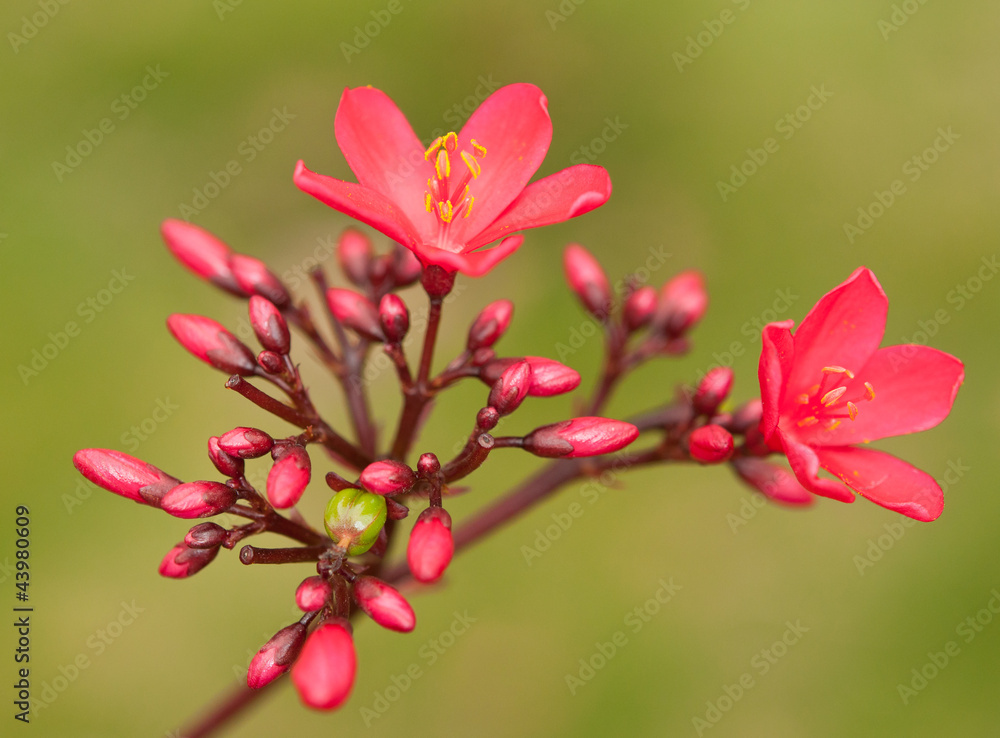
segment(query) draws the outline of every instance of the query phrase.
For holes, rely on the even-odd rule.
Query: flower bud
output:
[[[583,247],[578,244],[571,244],[564,250],[564,270],[567,281],[572,290],[576,293],[586,310],[599,319],[604,320],[610,311],[612,299],[610,286],[606,274],[598,261]]]
[[[231,333],[219,323],[204,316],[187,314],[172,314],[167,321],[168,329],[183,347],[195,357],[224,372],[244,376],[254,375],[257,367],[253,353]]]
[[[364,233],[352,228],[346,228],[337,240],[337,260],[341,269],[350,282],[359,287],[365,287],[368,283],[369,268],[372,258],[372,249],[370,240]]]
[[[330,537],[351,556],[359,555],[369,550],[374,543],[386,520],[387,512],[385,498],[362,490],[352,489],[345,489],[335,495],[328,503],[324,517],[325,527]]]
[[[227,245],[207,231],[199,227],[181,220],[167,219],[161,225],[161,234],[169,249],[182,265],[198,277],[211,283],[239,297],[246,297],[247,293],[239,286],[229,266],[228,259],[233,252]]]
[[[89,480],[100,487],[141,504],[159,506],[161,498],[170,490],[181,482],[150,464],[118,451],[103,449],[81,449],[74,454],[73,462],[78,471]]]
[[[259,353],[257,357],[257,363],[264,371],[271,375],[281,375],[285,373],[286,367],[280,355],[272,351],[264,350]]]
[[[219,438],[212,436],[208,442],[208,448],[210,460],[219,471],[226,476],[233,478],[238,478],[244,476],[245,466],[243,459],[232,456],[224,451],[219,445]]]
[[[498,410],[491,406],[482,408],[477,414],[476,421],[476,427],[481,431],[492,431],[498,424],[501,416]]]
[[[408,466],[400,462],[391,460],[384,460],[369,464],[360,474],[360,483],[367,491],[380,495],[391,495],[404,494],[410,490],[416,481],[416,475]]]
[[[763,408],[761,398],[756,398],[747,402],[738,408],[733,414],[731,425],[732,430],[737,433],[744,433],[759,426],[763,413]]]
[[[397,590],[386,583],[372,576],[362,575],[354,583],[353,593],[355,601],[362,610],[377,623],[385,628],[399,632],[410,632],[414,629],[416,622],[414,611],[407,601]]]
[[[275,462],[269,472],[266,483],[266,494],[272,506],[278,509],[285,509],[296,505],[302,496],[311,478],[311,460],[305,448],[296,443],[275,448],[274,454]]]
[[[420,279],[423,268],[421,263],[411,250],[396,244],[392,255],[392,271],[393,281],[396,287],[405,287],[415,283]]]
[[[631,332],[637,330],[650,322],[657,304],[657,292],[652,286],[644,286],[629,295],[624,304],[624,316],[626,328]]]
[[[510,300],[502,299],[489,304],[480,312],[470,328],[467,341],[467,350],[472,353],[479,349],[492,347],[503,335],[509,326],[512,316],[514,306]]]
[[[727,460],[732,455],[734,444],[732,436],[728,431],[718,425],[708,424],[695,429],[689,436],[689,447],[691,458],[705,464],[713,464]]]
[[[261,430],[248,427],[238,427],[224,434],[219,438],[218,445],[223,451],[232,456],[242,459],[258,458],[269,452],[275,443],[268,434]]]
[[[734,374],[731,368],[725,367],[716,367],[709,371],[700,382],[693,396],[692,404],[696,411],[703,414],[710,415],[714,413],[722,402],[727,398],[733,384]]]
[[[759,458],[741,456],[733,460],[732,464],[740,478],[745,482],[773,500],[790,505],[807,505],[815,502],[815,497],[800,485],[793,474],[781,467]]]
[[[304,704],[315,709],[331,710],[340,706],[350,695],[355,677],[357,665],[355,650],[349,624],[341,619],[332,619],[324,622],[309,634],[298,658],[291,669],[291,678]]]
[[[528,395],[535,397],[547,397],[565,393],[573,390],[579,385],[581,378],[578,372],[554,360],[535,356],[527,356],[522,359],[510,358],[493,359],[482,366],[481,380],[492,386],[507,368],[518,361],[526,361],[531,368],[531,377]]]
[[[652,319],[653,327],[669,337],[677,337],[682,335],[693,327],[704,316],[708,303],[708,295],[704,286],[704,279],[700,272],[690,270],[677,275],[667,282],[661,290],[658,303]]]
[[[510,414],[516,410],[527,395],[531,384],[532,370],[528,362],[523,360],[508,367],[494,384],[489,395],[488,406],[494,408],[501,416]]]
[[[306,639],[307,627],[298,622],[281,629],[262,647],[252,659],[247,672],[247,686],[252,689],[262,688],[289,669],[298,656]]]
[[[616,451],[628,445],[638,437],[640,431],[633,424],[600,417],[581,417],[538,428],[523,439],[523,448],[536,456],[571,458],[593,456]]]
[[[454,552],[454,544],[451,532],[451,516],[441,507],[431,507],[424,510],[419,516],[411,532],[407,548],[407,561],[411,572],[416,580],[425,583],[433,582],[440,578],[450,562]]]
[[[409,312],[404,302],[397,295],[390,293],[382,297],[379,306],[379,320],[381,328],[387,342],[397,344],[401,342],[409,330]]]
[[[285,319],[274,303],[264,297],[253,295],[249,301],[248,308],[250,323],[260,343],[266,350],[274,352],[280,355],[288,355],[290,348],[290,333]]]
[[[298,587],[295,594],[296,604],[303,612],[314,612],[323,608],[331,596],[332,588],[327,580],[319,576],[311,576],[302,581]]]
[[[449,271],[435,264],[431,264],[424,269],[421,274],[421,283],[430,298],[435,299],[443,298],[449,294],[454,286],[455,276],[455,272]]]
[[[217,548],[225,542],[227,535],[226,529],[215,523],[211,522],[206,522],[194,526],[188,531],[183,542],[190,548],[201,549]]]
[[[210,481],[198,481],[177,485],[162,498],[160,505],[163,510],[176,517],[186,519],[209,517],[219,514],[235,504],[238,498],[236,491],[226,485]]]
[[[378,310],[367,298],[353,291],[339,288],[329,288],[326,294],[327,303],[331,312],[336,319],[346,327],[371,340],[380,342],[385,339],[380,322]]]
[[[428,452],[421,455],[418,460],[417,469],[418,473],[423,477],[428,478],[435,476],[441,470],[441,465],[436,455]]]
[[[277,276],[273,274],[261,260],[242,254],[233,254],[229,259],[229,265],[238,284],[248,294],[261,296],[269,300],[277,307],[283,308],[291,304],[291,297],[287,289]]]
[[[159,573],[164,577],[181,579],[192,576],[213,561],[219,551],[219,547],[207,548],[192,548],[181,542],[169,551],[160,564]]]

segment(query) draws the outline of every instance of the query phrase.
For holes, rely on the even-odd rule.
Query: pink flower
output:
[[[963,364],[951,355],[921,345],[902,345],[880,348],[889,301],[871,270],[859,268],[848,280],[824,296],[807,315],[793,336],[791,320],[765,325],[759,373],[763,405],[761,431],[772,448],[784,452],[799,483],[813,493],[853,503],[852,490],[882,506],[921,521],[936,520],[943,508],[943,492],[931,476],[888,454],[856,445],[892,436],[926,430],[939,424],[949,413],[964,376]],[[850,487],[817,475],[820,466]]]
[[[512,84],[497,90],[475,111],[461,131],[437,138],[426,151],[402,113],[384,92],[367,86],[344,90],[335,120],[335,137],[359,183],[346,182],[310,172],[300,160],[293,177],[297,186],[326,204],[381,231],[416,254],[425,265],[433,265],[481,277],[518,248],[524,238],[510,235],[517,231],[565,221],[602,205],[611,194],[610,178],[601,166],[578,164],[527,185],[548,151],[552,133],[546,97],[532,84]],[[502,237],[503,241],[492,250],[476,251]]]

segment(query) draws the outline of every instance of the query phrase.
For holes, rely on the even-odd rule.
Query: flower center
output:
[[[856,419],[859,413],[858,402],[875,400],[875,392],[873,386],[867,382],[863,383],[864,392],[857,396],[846,398],[847,388],[844,382],[854,379],[855,375],[851,370],[838,366],[829,366],[822,369],[822,377],[819,383],[811,387],[808,393],[801,394],[795,399],[799,406],[793,415],[799,427],[805,427],[821,424],[825,430],[831,431],[839,426],[843,418]]]
[[[482,170],[478,160],[486,156],[487,150],[474,139],[471,140],[472,153],[458,149],[458,135],[454,132],[450,132],[445,135],[437,138],[424,153],[426,161],[434,160],[435,172],[434,176],[428,179],[425,194],[425,209],[435,215],[442,231],[446,230],[451,222],[458,217],[469,218],[476,198],[469,193],[469,183],[478,177]],[[457,169],[453,174],[452,161],[456,156],[460,161]]]

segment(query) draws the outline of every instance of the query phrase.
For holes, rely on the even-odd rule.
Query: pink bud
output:
[[[785,504],[798,506],[811,504],[815,501],[815,497],[801,486],[793,475],[783,468],[759,458],[747,457],[737,457],[732,463],[741,479],[771,499]]]
[[[326,297],[329,308],[334,317],[348,328],[371,340],[380,342],[384,340],[378,310],[367,298],[353,291],[339,288],[331,288],[327,290]]]
[[[488,405],[493,408],[501,415],[508,415],[516,410],[528,394],[531,384],[532,370],[528,362],[523,360],[508,367],[494,384],[489,394]]]
[[[408,331],[409,325],[409,313],[405,304],[397,295],[391,293],[384,295],[379,304],[379,320],[384,336],[389,343],[400,343]]]
[[[732,455],[734,444],[732,436],[729,432],[720,426],[713,424],[709,424],[700,427],[691,432],[689,439],[689,447],[691,458],[705,464],[719,463],[728,459]]]
[[[571,458],[592,456],[616,451],[628,445],[638,437],[640,431],[633,424],[600,417],[580,417],[574,419],[538,428],[524,438],[523,448],[536,456]]]
[[[424,510],[419,516],[411,532],[407,549],[407,559],[410,570],[416,580],[426,583],[433,582],[440,578],[450,562],[454,552],[454,544],[451,532],[451,516],[441,507],[431,507]]]
[[[224,475],[233,478],[238,478],[244,476],[245,466],[243,459],[232,456],[220,448],[218,437],[210,437],[208,444],[209,457],[215,467]]]
[[[168,329],[183,347],[197,358],[224,372],[244,376],[253,375],[257,368],[253,352],[219,323],[204,316],[185,314],[172,314],[167,321]]]
[[[708,303],[708,295],[704,286],[704,279],[700,272],[692,270],[680,273],[666,283],[661,290],[657,307],[652,320],[654,327],[670,337],[679,337],[694,326],[704,316]]]
[[[741,406],[734,412],[731,423],[733,431],[739,433],[744,433],[753,428],[757,428],[761,420],[763,412],[762,402],[760,398],[756,398],[747,402]]]
[[[369,268],[372,258],[372,249],[370,240],[366,235],[355,229],[349,227],[340,236],[337,243],[337,260],[342,271],[351,282],[359,287],[365,287],[368,283]]]
[[[692,400],[693,407],[700,413],[709,414],[714,413],[722,402],[727,398],[733,384],[734,374],[731,368],[725,367],[715,367],[706,374],[698,385]]]
[[[655,310],[658,300],[656,290],[650,286],[645,286],[633,292],[624,302],[624,311],[625,325],[629,331],[635,331],[649,322]]]
[[[266,483],[267,498],[276,509],[285,509],[296,505],[302,496],[311,478],[311,460],[305,448],[297,444],[291,444],[275,449],[275,462],[269,472]]]
[[[527,361],[531,369],[531,378],[528,395],[535,397],[553,396],[571,391],[579,385],[581,378],[578,372],[554,360],[535,356],[527,356],[522,359],[511,358],[493,359],[482,366],[480,378],[486,383],[492,386],[506,369],[520,360]]]
[[[232,252],[228,246],[204,229],[181,220],[167,219],[161,225],[161,234],[169,249],[182,265],[198,277],[240,297],[247,297],[246,292],[240,288],[228,264],[228,259]]]
[[[492,347],[505,333],[511,321],[514,306],[511,301],[504,299],[490,303],[479,314],[470,328],[467,341],[467,348],[469,352],[474,352],[478,349]]]
[[[421,455],[418,460],[417,469],[418,473],[423,477],[428,478],[432,477],[440,472],[441,465],[437,456],[433,453],[428,452]]]
[[[286,321],[274,303],[264,297],[255,295],[250,298],[248,306],[250,322],[255,333],[262,346],[266,349],[281,355],[287,355],[290,349],[290,334]]]
[[[289,669],[298,656],[306,639],[306,626],[298,622],[281,629],[262,647],[252,659],[247,671],[247,685],[252,689],[262,688]]]
[[[186,519],[210,517],[225,511],[237,501],[237,493],[227,485],[209,481],[196,481],[176,486],[163,497],[160,505],[163,510],[176,517]]]
[[[273,376],[279,376],[285,373],[286,367],[280,355],[272,351],[264,350],[257,355],[257,363],[264,371]]]
[[[297,606],[304,612],[313,612],[323,608],[331,596],[332,588],[329,582],[320,576],[311,576],[302,581],[296,591],[295,597]]]
[[[389,460],[382,460],[368,465],[360,474],[360,483],[367,491],[382,495],[392,495],[403,494],[409,491],[416,481],[416,475],[407,465],[397,461]]]
[[[181,482],[150,464],[115,450],[97,449],[82,449],[74,454],[73,461],[77,470],[93,483],[107,490],[142,504],[158,506],[163,496],[171,489]]]
[[[274,443],[272,438],[262,430],[248,427],[238,427],[222,435],[218,442],[219,447],[228,454],[241,459],[258,458],[270,451]]]
[[[565,275],[570,287],[577,295],[585,308],[596,317],[603,320],[609,314],[612,299],[610,286],[606,274],[598,261],[583,247],[578,244],[570,244],[564,251],[564,265]]]
[[[419,280],[422,274],[423,266],[411,250],[396,244],[393,253],[393,280],[396,287],[404,287],[413,284]]]
[[[210,522],[206,522],[194,526],[187,533],[184,540],[184,544],[191,548],[200,549],[217,548],[223,544],[227,537],[227,530],[215,523]]]
[[[414,611],[404,597],[395,589],[386,583],[374,577],[362,575],[354,583],[354,598],[360,608],[377,623],[385,628],[399,632],[410,632],[414,629],[416,622]]]
[[[315,709],[331,710],[339,707],[350,695],[354,682],[357,666],[355,649],[347,622],[340,619],[333,619],[324,622],[309,635],[302,650],[291,671],[291,678],[304,704]]]
[[[495,428],[498,424],[501,418],[500,412],[492,406],[482,408],[477,414],[476,421],[477,428],[481,431],[489,431]]]
[[[169,551],[160,564],[159,573],[164,577],[180,579],[194,575],[214,560],[219,550],[219,547],[207,548],[192,548],[181,542]]]
[[[261,260],[242,254],[233,254],[228,261],[234,277],[241,288],[249,294],[261,296],[269,300],[279,308],[283,308],[291,304],[291,297],[286,288],[277,276],[273,274]]]

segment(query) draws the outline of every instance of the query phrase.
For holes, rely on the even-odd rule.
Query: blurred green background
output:
[[[715,362],[735,360],[737,401],[756,393],[757,321],[795,319],[861,263],[874,269],[891,299],[887,343],[928,342],[965,360],[968,376],[951,416],[936,430],[880,444],[946,482],[946,512],[935,524],[901,527],[902,518],[863,500],[849,506],[822,500],[806,512],[763,506],[724,469],[661,468],[631,475],[590,501],[578,484],[456,560],[444,587],[413,597],[419,628],[406,637],[363,623],[356,630],[361,669],[351,702],[335,715],[307,712],[285,684],[227,733],[250,737],[325,731],[356,735],[703,735],[720,736],[995,735],[1000,629],[988,608],[1000,578],[997,568],[998,316],[1000,280],[993,281],[1000,225],[999,7],[984,3],[749,0],[673,3],[547,2],[535,3],[182,1],[149,5],[15,0],[0,10],[3,115],[0,173],[4,412],[3,605],[13,604],[13,507],[26,503],[32,519],[32,690],[47,705],[31,719],[36,736],[167,736],[239,679],[253,651],[295,616],[293,589],[310,567],[243,567],[227,552],[193,580],[164,581],[155,568],[188,525],[82,485],[69,460],[78,447],[118,447],[186,479],[211,476],[204,439],[241,423],[287,432],[222,386],[225,378],[184,354],[163,327],[169,312],[202,312],[237,327],[242,306],[188,276],[165,251],[156,231],[233,159],[241,170],[191,219],[283,274],[324,250],[349,221],[296,190],[290,179],[297,158],[323,174],[352,178],[333,138],[333,118],[342,88],[370,83],[392,96],[422,138],[457,126],[491,87],[522,80],[540,85],[549,100],[555,135],[541,175],[586,160],[608,168],[616,188],[608,205],[580,219],[530,233],[522,250],[481,281],[468,281],[446,316],[440,358],[454,355],[477,308],[503,295],[516,300],[517,312],[504,352],[553,355],[588,323],[562,284],[561,248],[581,241],[617,276],[641,269],[652,251],[669,254],[648,278],[657,285],[682,268],[704,271],[713,301],[688,357],[645,366],[615,397],[609,412],[621,417],[662,399]],[[445,456],[467,432],[486,389],[468,384],[443,399],[419,446]],[[451,504],[458,518],[499,494],[537,466],[512,453],[472,478],[474,491]],[[512,432],[569,416],[575,397],[530,401],[509,425]],[[524,550],[575,501],[586,511],[530,564]],[[636,631],[634,614],[670,579],[681,589]],[[592,378],[601,353],[591,338],[565,360]],[[271,122],[274,108],[294,117],[258,151],[247,141]],[[619,631],[628,641],[593,674],[581,668]],[[394,418],[398,400],[385,376],[374,386],[381,417]],[[732,173],[770,138],[773,153],[743,182]],[[319,405],[340,419],[340,395],[311,373]],[[896,179],[905,188],[883,212],[871,205]],[[317,459],[311,516],[322,508],[324,464]],[[475,620],[459,637],[440,639],[457,615]],[[14,634],[7,629],[4,683],[12,685]],[[52,356],[32,375],[20,369],[45,350]],[[115,270],[128,285],[104,305]],[[72,320],[79,334],[46,350]],[[955,641],[943,669],[927,663]],[[792,623],[794,646],[773,648]],[[421,675],[409,684],[399,677],[415,664]]]

